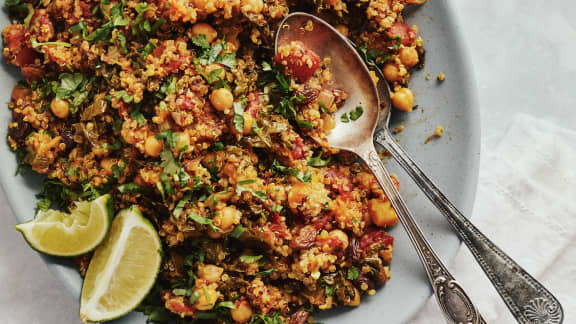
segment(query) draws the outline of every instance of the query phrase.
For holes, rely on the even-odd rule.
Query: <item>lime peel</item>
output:
[[[156,231],[150,222],[142,216],[141,212],[135,207],[120,211],[112,223],[109,234],[103,243],[96,250],[87,271],[82,291],[80,306],[80,317],[85,322],[96,322],[112,320],[128,313],[137,307],[153,287],[160,269],[162,258],[161,253],[162,247],[160,239]]]
[[[39,211],[34,220],[16,225],[15,228],[22,233],[28,244],[37,251],[50,255],[60,257],[72,257],[86,254],[95,249],[105,238],[110,226],[113,214],[111,195],[104,195],[91,202],[85,201],[77,202],[75,208],[69,213],[53,210]]]

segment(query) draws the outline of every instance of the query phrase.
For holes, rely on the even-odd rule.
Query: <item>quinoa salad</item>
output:
[[[135,204],[156,229],[163,243],[163,264],[154,288],[138,308],[153,323],[313,323],[311,312],[343,306],[359,306],[363,295],[372,295],[391,278],[390,267],[394,239],[386,231],[397,223],[398,217],[372,174],[353,155],[329,147],[324,138],[335,126],[334,114],[347,98],[346,92],[335,87],[329,57],[320,57],[296,41],[274,50],[275,31],[288,12],[305,11],[320,16],[353,41],[371,69],[380,69],[393,90],[392,106],[407,113],[414,108],[414,96],[407,86],[411,70],[422,65],[424,52],[417,27],[404,23],[402,11],[407,5],[421,5],[421,0],[330,0],[286,2],[282,0],[101,0],[7,0],[5,4],[13,22],[3,30],[5,60],[20,69],[22,80],[14,87],[9,105],[12,115],[7,140],[19,159],[22,172],[34,172],[47,176],[38,197],[38,209],[58,208],[65,211],[78,201],[91,200],[110,193],[116,211]],[[83,276],[92,256],[88,254],[74,259]],[[351,124],[362,115],[363,106],[344,116]]]

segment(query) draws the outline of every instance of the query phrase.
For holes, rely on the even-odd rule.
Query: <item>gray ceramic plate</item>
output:
[[[411,83],[419,108],[412,113],[393,115],[393,124],[402,124],[407,127],[398,137],[401,143],[412,156],[466,215],[470,215],[476,186],[479,156],[479,113],[475,97],[475,83],[467,56],[462,47],[460,34],[449,4],[444,0],[432,0],[407,15],[409,24],[418,24],[427,52],[425,69],[414,74]],[[391,232],[396,238],[392,267],[392,280],[374,296],[364,298],[361,307],[321,313],[316,316],[318,320],[330,323],[350,323],[361,320],[367,323],[405,323],[432,293],[417,256],[402,228],[399,226]],[[8,123],[12,120],[10,112],[5,106],[0,112],[1,124],[0,145],[1,159],[0,180],[14,212],[20,223],[33,217],[36,200],[34,195],[40,190],[41,178],[33,175],[13,176],[17,166],[16,160],[5,141]],[[448,224],[404,173],[391,161],[389,169],[399,175],[402,193],[427,236],[441,257],[447,262],[454,256],[459,245],[458,239],[451,232]],[[65,284],[74,296],[80,296],[81,279],[75,268],[68,261],[42,256],[52,270]],[[2,63],[3,76],[0,85],[5,89],[0,95],[0,102],[7,103],[13,86],[18,79],[18,72]],[[439,124],[445,127],[445,136],[425,145],[424,141]],[[132,314],[115,322],[125,324],[144,324],[144,317],[139,314]],[[440,85],[434,78],[440,72],[446,73],[446,81]],[[5,15],[1,15],[0,24],[5,27],[9,22]],[[425,74],[430,72],[430,80],[426,80]]]

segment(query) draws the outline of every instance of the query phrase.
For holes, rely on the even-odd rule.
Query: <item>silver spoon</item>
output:
[[[519,323],[534,324],[559,324],[563,322],[563,311],[560,303],[546,288],[499,248],[466,218],[448,199],[417,165],[395,140],[390,132],[389,125],[391,110],[390,89],[381,71],[376,69],[379,79],[377,86],[381,104],[380,117],[376,132],[375,141],[384,147],[407,172],[436,207],[443,213],[459,236],[463,240],[506,304],[513,315]]]
[[[373,142],[374,131],[377,125],[379,114],[379,103],[378,92],[366,66],[358,54],[342,35],[321,19],[305,13],[293,13],[284,19],[277,32],[275,44],[277,52],[279,46],[295,41],[300,41],[308,48],[321,57],[330,57],[332,61],[331,67],[338,87],[344,90],[350,96],[336,114],[336,126],[327,137],[330,146],[355,153],[369,166],[391,202],[417,251],[432,285],[434,293],[448,323],[485,323],[479,313],[461,286],[452,276],[429,244],[395,187],[376,151]],[[358,106],[364,107],[364,113],[355,121],[347,123],[341,122],[340,116],[353,110]]]

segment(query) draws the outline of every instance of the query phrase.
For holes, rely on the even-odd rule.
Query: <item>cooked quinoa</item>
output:
[[[176,321],[187,324],[195,321],[251,323],[305,323],[313,310],[359,305],[363,294],[371,294],[390,279],[393,239],[385,230],[397,223],[397,216],[372,174],[351,155],[329,147],[324,139],[335,124],[333,114],[346,99],[347,93],[335,87],[329,57],[320,57],[296,41],[283,47],[274,56],[274,33],[279,23],[292,9],[312,12],[333,24],[339,31],[353,40],[371,67],[381,68],[394,91],[393,104],[400,110],[411,111],[415,99],[407,85],[411,69],[420,66],[423,52],[417,28],[403,23],[402,10],[407,4],[421,4],[415,0],[319,1],[312,3],[275,0],[221,0],[113,1],[53,0],[43,1],[14,0],[6,3],[15,23],[3,29],[5,61],[19,68],[24,79],[15,86],[9,106],[13,116],[7,139],[24,166],[48,177],[39,196],[38,208],[68,208],[77,200],[90,200],[106,193],[113,195],[115,211],[136,204],[157,229],[164,243],[162,272],[153,291],[139,308],[153,322]],[[90,259],[88,255],[75,260],[84,272]]]

